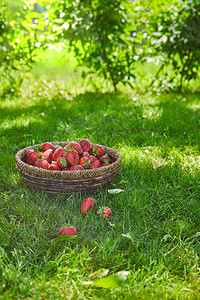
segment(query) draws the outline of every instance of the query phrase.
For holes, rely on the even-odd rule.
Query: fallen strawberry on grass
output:
[[[52,246],[54,246],[58,243],[63,241],[72,240],[76,238],[77,236],[77,231],[76,227],[72,226],[64,226],[60,228],[59,233],[59,237],[57,237],[53,239],[52,238],[51,244],[52,242]]]
[[[77,231],[76,227],[72,226],[64,226],[60,228],[59,233],[59,237],[55,239],[54,240],[54,241],[65,240],[76,237],[77,235]],[[89,211],[94,211],[95,209],[95,203],[93,199],[94,198],[88,197],[85,199],[84,199],[81,205],[81,211],[82,215],[84,215]],[[103,218],[110,218],[111,216],[111,209],[107,206],[103,207],[102,207],[98,210],[98,214]]]
[[[91,210],[94,211],[95,207],[95,203],[93,199],[94,198],[88,197],[85,199],[84,199],[81,205],[81,211],[82,215],[86,214],[87,212]],[[110,208],[107,206],[103,207],[100,207],[98,211],[98,214],[101,216],[99,217],[106,218],[110,218],[112,213]]]
[[[77,235],[77,231],[76,227],[72,226],[66,226],[62,227],[59,231],[59,235],[62,236],[67,236],[65,235],[70,236],[75,236]]]
[[[87,212],[88,211],[92,210],[92,212],[95,208],[95,205],[94,200],[90,197],[87,198],[83,201],[81,205],[81,209],[82,215],[86,214]]]
[[[100,217],[105,218],[110,218],[112,213],[110,208],[107,206],[103,207],[101,207],[98,211],[98,215],[99,213]]]

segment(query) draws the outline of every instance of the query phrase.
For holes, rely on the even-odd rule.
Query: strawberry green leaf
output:
[[[63,166],[67,166],[67,162],[65,158],[62,158],[60,161],[60,162]]]
[[[105,207],[100,207],[97,212],[99,215],[103,214],[105,211]]]
[[[100,151],[101,150],[97,147],[93,147],[92,151],[94,155],[98,154]]]
[[[84,162],[84,166],[85,168],[89,168],[90,165],[90,161],[85,160]]]
[[[68,151],[74,151],[76,149],[74,147],[70,147],[69,149],[68,147]]]
[[[34,148],[34,151],[40,154],[44,152],[41,151],[41,148],[38,146]]]
[[[103,158],[107,158],[108,156],[108,154],[106,153],[102,156],[100,157]]]

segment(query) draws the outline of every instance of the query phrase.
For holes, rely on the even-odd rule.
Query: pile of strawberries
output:
[[[70,171],[90,169],[94,169],[98,168],[102,166],[106,166],[110,165],[110,158],[108,154],[104,152],[103,146],[98,145],[94,145],[87,139],[83,139],[78,142],[79,143],[72,141],[63,147],[59,145],[54,145],[49,142],[45,142],[39,150],[42,151],[30,150],[26,151],[26,163],[33,166],[49,170],[64,171]]]
[[[89,211],[94,211],[95,209],[95,203],[93,199],[94,198],[88,197],[82,202],[81,207],[81,211],[82,215],[84,215]],[[66,235],[71,236],[76,236],[77,234],[77,228],[73,226],[63,226],[59,231],[59,235],[62,236]],[[99,208],[98,213],[101,218],[110,218],[112,213],[110,208],[107,206],[105,207],[103,207]]]

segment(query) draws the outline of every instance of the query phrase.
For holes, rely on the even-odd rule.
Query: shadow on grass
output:
[[[4,127],[1,131],[1,137],[5,137],[11,144],[16,141],[15,136],[26,145],[28,135],[28,141],[42,142],[46,140],[55,141],[58,137],[62,140],[82,138],[87,137],[99,143],[111,145],[116,144],[124,145],[128,144],[141,147],[145,146],[166,144],[166,141],[170,141],[171,147],[183,147],[189,145],[199,145],[200,126],[199,125],[199,112],[190,108],[190,102],[195,102],[195,95],[191,95],[188,101],[183,102],[175,95],[167,95],[152,97],[146,100],[147,96],[140,97],[134,102],[128,95],[103,94],[105,95],[88,93],[79,95],[71,101],[62,98],[51,100],[43,100],[37,101],[34,105],[29,103],[28,107],[20,107],[20,104],[16,104],[16,107],[7,108],[1,111],[1,121],[6,123]]]
[[[88,93],[78,95],[71,101],[65,99],[59,98],[51,100],[46,99],[34,102],[30,99],[22,107],[20,101],[13,102],[12,106],[1,109],[1,115],[2,129],[0,134],[1,142],[1,157],[0,162],[4,170],[10,170],[10,182],[12,182],[12,174],[15,170],[14,161],[14,157],[17,151],[32,144],[41,143],[45,141],[58,141],[79,140],[83,138],[89,138],[93,143],[97,142],[100,144],[112,147],[118,150],[124,149],[127,151],[137,149],[143,147],[156,147],[160,148],[161,156],[167,158],[174,147],[178,151],[186,151],[197,153],[199,148],[200,136],[199,114],[195,106],[197,102],[199,95],[188,95],[186,99],[179,95],[142,96],[132,99],[129,95],[117,94],[100,94]],[[3,180],[5,187],[6,185],[7,171]],[[126,159],[122,156],[122,167]]]
[[[173,147],[183,151],[186,148],[191,148],[193,152],[199,150],[200,135],[199,114],[195,106],[198,99],[198,95],[189,95],[182,102],[182,96],[178,95],[143,96],[133,99],[130,96],[121,94],[100,94],[88,93],[78,95],[71,101],[65,99],[59,98],[51,100],[46,99],[38,101],[27,100],[23,107],[20,101],[13,102],[13,106],[4,107],[0,112],[0,116],[2,127],[0,135],[1,140],[2,164],[7,161],[7,166],[14,162],[14,156],[17,151],[27,146],[37,143],[41,143],[45,141],[56,141],[79,140],[83,138],[89,138],[92,142],[120,149],[127,146],[133,148],[154,146],[163,148],[163,153],[167,154]],[[9,155],[9,163],[4,156]]]
[[[122,165],[120,174],[111,186],[124,187],[123,180],[129,193],[139,199],[143,195],[144,199],[150,199],[142,204],[151,217],[162,220],[163,204],[171,211],[175,195],[180,199],[188,199],[184,203],[185,208],[192,194],[196,202],[197,196],[196,192],[199,178],[198,171],[194,174],[180,172],[180,166],[177,159],[175,165],[165,166],[154,170],[151,162],[137,157],[137,152],[129,162],[126,157],[126,152],[147,147],[158,148],[162,158],[170,159],[171,150],[175,149],[176,153],[186,151],[197,154],[200,140],[199,114],[195,107],[199,95],[190,95],[183,101],[180,95],[143,96],[132,99],[129,95],[115,94],[98,94],[89,93],[76,96],[71,102],[61,98],[50,100],[42,100],[34,102],[28,101],[27,106],[21,107],[20,102],[1,111],[1,121],[7,124],[1,131],[1,158],[0,162],[4,171],[1,177],[2,190],[18,189],[21,185],[17,171],[15,170],[14,157],[17,151],[32,144],[48,141],[56,141],[79,140],[83,138],[88,138],[94,142],[112,147],[122,152]],[[147,209],[153,207],[152,213]]]

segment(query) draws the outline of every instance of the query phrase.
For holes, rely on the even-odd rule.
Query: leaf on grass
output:
[[[128,182],[126,180],[122,179],[120,182],[120,184],[126,184]]]
[[[70,236],[68,235],[63,235],[65,236],[61,236],[56,238],[51,241],[52,242],[63,241],[73,239],[77,237],[77,235]]]
[[[116,227],[116,224],[114,223],[112,223],[108,221],[109,225],[112,227]]]
[[[172,239],[171,235],[169,234],[165,234],[162,239],[162,241],[166,242],[167,240]]]
[[[113,194],[117,194],[125,191],[121,189],[111,189],[107,191],[109,192],[107,193]]]
[[[102,268],[98,270],[90,274],[89,273],[89,277],[93,279],[105,277],[108,275],[109,271],[109,269]]]
[[[118,288],[127,278],[130,272],[128,271],[121,271],[117,273],[109,276],[105,278],[99,279],[97,279],[93,281],[93,285],[99,287],[113,289]]]
[[[153,168],[155,169],[160,165],[158,164],[160,163],[156,162],[154,163],[153,164]]]
[[[134,244],[135,240],[135,237],[132,232],[129,232],[125,234],[122,234],[122,236],[127,238],[130,239]]]
[[[93,281],[81,281],[82,284],[87,285],[93,285]]]

